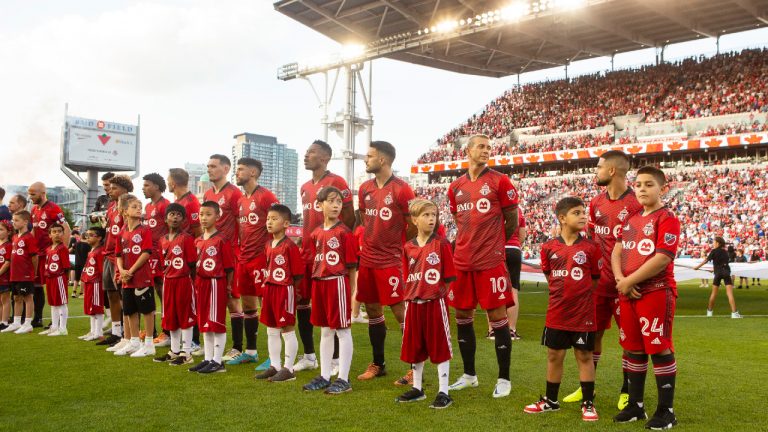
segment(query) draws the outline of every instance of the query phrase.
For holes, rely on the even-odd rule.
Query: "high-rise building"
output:
[[[259,179],[259,184],[270,190],[276,195],[280,202],[286,204],[295,214],[297,209],[297,183],[298,155],[296,150],[289,148],[284,144],[279,144],[276,137],[247,133],[242,133],[234,136],[235,142],[232,149],[233,179],[237,160],[243,157],[249,157],[261,161],[264,169]]]
[[[204,164],[190,163],[185,163],[184,167],[185,171],[189,174],[188,186],[188,190],[198,197],[202,197],[204,190],[200,190],[201,177],[202,179],[204,175],[207,183],[207,169]],[[206,186],[204,183],[202,186]]]

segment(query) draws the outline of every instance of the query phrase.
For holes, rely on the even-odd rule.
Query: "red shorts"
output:
[[[619,301],[618,297],[608,297],[597,295],[595,296],[596,320],[596,331],[603,331],[611,328],[611,319],[612,317],[619,326]]]
[[[264,280],[264,276],[266,269],[266,255],[263,254],[247,262],[242,262],[238,261],[235,267],[235,276],[232,297],[239,298],[242,296],[262,296],[261,290]]]
[[[299,298],[299,300],[307,299],[311,299],[312,287],[312,278],[313,262],[310,261],[308,265],[306,263],[304,276],[299,282],[297,291],[297,295]]]
[[[407,363],[420,363],[429,358],[434,365],[452,359],[452,352],[450,330],[450,321],[445,299],[441,298],[423,303],[406,302],[405,320],[401,351],[401,360]]]
[[[225,277],[217,278],[207,278],[197,277],[195,281],[196,301],[198,324],[200,332],[226,333],[226,313],[228,298],[226,286],[227,282]]]
[[[152,253],[148,261],[151,271],[151,273],[154,279],[163,279],[164,273],[161,263],[162,259],[160,251],[157,249],[153,249]]]
[[[671,290],[659,290],[644,294],[637,300],[630,300],[623,297],[620,300],[620,343],[624,350],[644,352],[651,355],[660,353],[668,349],[674,351],[672,335],[672,327],[676,303],[676,298]]]
[[[49,306],[61,306],[68,303],[68,278],[66,274],[61,276],[51,277],[46,277],[45,280],[46,293]]]
[[[358,270],[357,277],[357,293],[356,298],[358,302],[370,304],[378,303],[385,306],[390,306],[404,301],[403,291],[404,287],[403,278],[403,269],[399,266],[385,268],[381,269],[366,267],[361,265]]]
[[[104,313],[103,291],[101,281],[85,282],[84,285],[84,314],[89,316],[100,315]]]
[[[313,325],[319,327],[328,327],[332,329],[349,328],[351,324],[351,292],[349,282],[349,277],[345,275],[326,280],[322,279],[315,279],[312,283],[312,308],[310,320]]]
[[[474,310],[479,302],[482,309],[489,310],[503,307],[507,308],[514,305],[513,295],[508,272],[505,263],[501,263],[497,266],[489,269],[473,271],[462,271],[457,269],[457,280],[452,284],[448,294],[450,305],[456,309],[467,310]]]
[[[278,285],[268,283],[264,285],[260,320],[265,326],[273,328],[281,328],[295,325],[295,314],[296,310],[294,286],[290,285]]]
[[[179,278],[166,278],[163,280],[162,327],[165,330],[172,331],[192,327],[196,322],[196,308],[195,295],[190,277]]]

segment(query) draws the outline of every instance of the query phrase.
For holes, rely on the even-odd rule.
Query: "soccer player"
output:
[[[416,236],[416,229],[411,220],[408,209],[408,203],[415,198],[414,192],[406,182],[392,174],[392,165],[397,154],[393,145],[384,141],[372,141],[368,150],[365,161],[367,173],[374,174],[374,178],[363,183],[360,187],[358,204],[365,228],[358,278],[357,300],[365,304],[369,319],[369,333],[373,354],[373,362],[369,364],[365,372],[358,376],[358,380],[368,380],[386,375],[384,351],[387,330],[383,313],[383,306],[389,306],[402,331],[404,318],[403,275],[403,246],[406,240]],[[395,384],[404,385],[412,384],[412,369],[407,375],[397,380]]]
[[[162,176],[157,173],[151,173],[143,176],[143,184],[142,191],[145,197],[151,201],[145,205],[143,224],[147,226],[152,234],[153,252],[148,262],[152,271],[154,282],[154,288],[162,306],[163,292],[163,268],[161,264],[163,259],[160,244],[161,239],[167,234],[168,230],[165,221],[166,208],[171,203],[162,195],[166,188],[166,183]],[[158,336],[153,324],[152,333],[154,338],[153,343],[156,347],[164,347],[170,344],[167,331],[164,329]]]
[[[63,226],[54,222],[48,229],[51,242],[50,246],[45,250],[44,260],[45,260],[43,280],[46,288],[46,294],[51,311],[51,328],[40,333],[41,335],[56,336],[64,336],[68,335],[67,325],[68,313],[68,271],[71,267],[69,257],[68,248],[63,242],[64,230]]]
[[[302,204],[303,218],[302,257],[306,267],[305,274],[298,287],[297,316],[299,333],[304,349],[304,354],[294,367],[294,371],[317,369],[317,363],[313,335],[313,327],[310,320],[311,312],[311,295],[312,271],[314,258],[311,254],[310,237],[315,229],[323,224],[324,219],[322,209],[316,198],[319,191],[328,186],[333,186],[341,191],[343,204],[340,219],[351,229],[354,224],[353,196],[344,178],[328,171],[327,166],[332,156],[332,147],[322,140],[315,140],[306,151],[304,158],[305,169],[312,172],[312,179],[303,184],[300,189]]]
[[[155,299],[153,284],[153,272],[148,262],[153,252],[152,234],[149,228],[142,224],[142,205],[138,198],[132,195],[121,197],[121,204],[125,209],[124,215],[125,223],[116,242],[115,250],[116,266],[122,285],[122,297],[123,313],[127,320],[130,339],[130,343],[113,353],[118,356],[130,355],[135,358],[155,355],[155,349],[151,333],[147,334],[142,347],[139,336],[140,320],[139,313],[143,316],[146,330],[149,332],[154,325]]]
[[[5,196],[6,192],[4,188],[0,187],[0,221],[6,221],[10,222],[12,218],[11,212],[8,206],[3,203]]]
[[[169,344],[170,348],[169,352],[162,356],[155,358],[154,362],[167,362],[171,365],[177,366],[192,363],[192,344],[193,328],[196,321],[193,281],[197,257],[197,251],[195,247],[194,240],[189,234],[181,230],[186,214],[186,209],[181,204],[173,203],[167,206],[165,217],[168,232],[160,241],[164,272],[162,311],[162,327],[170,332]]]
[[[83,284],[84,300],[83,304],[84,310],[84,314],[90,316],[90,332],[78,338],[86,341],[101,340],[103,333],[104,294],[101,286],[104,257],[104,253],[103,249],[106,232],[102,227],[95,226],[88,229],[86,233],[85,240],[91,248],[86,259],[81,278]]]
[[[727,244],[723,238],[718,236],[714,240],[714,247],[701,263],[693,269],[698,270],[709,261],[713,262],[714,275],[711,294],[709,300],[707,310],[707,317],[713,317],[713,309],[720,285],[721,281],[725,283],[728,300],[731,308],[731,318],[736,319],[742,318],[737,309],[733,292],[734,287],[729,264],[729,255],[725,248]]]
[[[306,391],[313,391],[325,389],[325,394],[338,395],[353,390],[349,381],[349,374],[353,353],[353,340],[351,332],[351,291],[350,282],[354,284],[357,262],[357,245],[351,230],[339,220],[343,204],[343,193],[333,186],[327,186],[318,193],[317,200],[323,210],[324,218],[323,225],[315,229],[310,238],[314,258],[312,292],[312,324],[321,328],[320,355],[320,374],[302,388]],[[339,338],[339,373],[337,379],[331,384],[332,360],[334,345],[334,333]]]
[[[17,234],[13,236],[10,272],[10,281],[14,298],[14,321],[2,332],[13,332],[17,334],[31,333],[33,329],[32,325],[34,304],[33,300],[34,282],[37,278],[38,260],[38,248],[36,239],[29,230],[29,225],[31,221],[31,214],[25,210],[20,210],[13,214],[12,222]],[[26,318],[23,324],[21,316],[23,311]]]
[[[168,191],[174,195],[175,202],[181,205],[185,208],[186,213],[181,230],[189,234],[194,238],[196,238],[203,234],[200,226],[199,215],[200,203],[196,196],[190,192],[188,187],[189,175],[186,171],[180,168],[171,168],[168,175],[167,182]]]
[[[605,187],[605,191],[592,198],[589,207],[589,222],[587,230],[590,236],[599,246],[602,252],[603,265],[597,289],[595,302],[597,331],[595,335],[593,358],[595,368],[597,368],[602,352],[602,342],[605,331],[610,328],[612,317],[619,325],[619,300],[611,264],[611,256],[616,242],[617,236],[623,225],[629,218],[642,210],[642,206],[638,201],[633,190],[628,187],[626,175],[630,168],[630,158],[622,151],[611,150],[602,154],[595,169],[595,181],[598,186]],[[627,404],[629,399],[627,376],[625,371],[617,407],[621,411]],[[564,398],[563,402],[581,402],[583,398],[580,388]]]
[[[623,365],[629,380],[629,401],[627,406],[614,417],[615,422],[624,423],[647,418],[643,403],[643,397],[649,354],[653,363],[658,393],[658,405],[653,417],[645,424],[646,428],[657,430],[669,429],[678,423],[673,410],[675,382],[677,372],[672,335],[672,330],[677,293],[674,271],[674,262],[680,234],[680,223],[676,217],[661,201],[662,194],[667,192],[666,177],[660,169],[650,166],[638,169],[634,187],[638,200],[643,206],[643,211],[629,217],[617,236],[617,242],[612,255],[612,268],[620,296],[620,341],[624,351]]]
[[[546,321],[541,343],[547,347],[547,365],[546,394],[536,402],[525,407],[524,412],[534,414],[559,410],[558,395],[563,372],[563,364],[567,349],[573,347],[578,366],[583,398],[581,409],[583,421],[597,421],[599,417],[594,405],[594,389],[595,371],[592,357],[596,330],[594,296],[601,269],[601,252],[597,244],[591,240],[581,237],[580,232],[586,227],[588,220],[586,209],[582,200],[575,197],[567,197],[560,200],[554,209],[561,228],[561,235],[542,244],[541,253],[541,268],[549,285],[549,301],[546,317]]]
[[[457,282],[451,286],[448,297],[456,311],[456,318],[459,347],[464,365],[464,374],[450,387],[453,391],[478,386],[475,365],[476,340],[473,322],[474,311],[478,303],[487,313],[495,334],[495,349],[499,369],[497,382],[493,394],[495,398],[508,396],[511,390],[509,371],[511,350],[511,338],[505,309],[513,303],[509,277],[505,262],[505,243],[518,228],[517,192],[507,176],[487,167],[491,147],[489,138],[484,135],[474,135],[468,140],[467,149],[470,170],[450,184],[448,191],[450,210],[456,222],[457,230],[454,255],[454,261],[457,271]]]
[[[0,331],[5,330],[9,325],[11,305],[10,282],[10,273],[12,246],[11,240],[13,233],[13,226],[11,221],[6,219],[0,219]]]
[[[437,366],[439,389],[435,399],[429,408],[440,409],[446,408],[453,403],[449,395],[449,364],[452,354],[449,317],[445,299],[450,284],[456,277],[450,245],[446,239],[437,235],[435,229],[439,212],[436,204],[431,201],[420,199],[414,199],[409,206],[410,214],[418,230],[417,237],[407,242],[404,248],[407,270],[407,276],[404,294],[406,302],[405,323],[401,353],[401,360],[413,365],[413,387],[395,400],[399,402],[412,402],[426,399],[422,384],[425,362],[428,357]]]
[[[261,162],[251,158],[241,158],[237,160],[236,175],[237,185],[243,187],[245,193],[240,197],[237,209],[239,216],[239,252],[235,272],[233,295],[230,311],[234,309],[243,315],[242,321],[245,329],[246,351],[236,353],[227,363],[227,365],[245,364],[257,361],[258,307],[258,298],[262,296],[261,289],[264,281],[266,264],[265,246],[269,240],[266,225],[267,213],[270,207],[279,201],[272,192],[257,183],[263,169]],[[232,322],[234,335],[236,321],[233,317]]]
[[[51,241],[49,233],[50,226],[55,223],[58,223],[64,227],[63,241],[64,245],[68,245],[71,232],[69,226],[60,207],[47,199],[46,188],[42,182],[36,182],[28,187],[28,196],[33,205],[31,212],[32,222],[33,226],[32,233],[35,237],[40,251],[44,251],[51,245]],[[42,327],[42,316],[45,303],[45,297],[43,289],[44,268],[45,264],[44,258],[38,261],[38,271],[33,296],[35,309],[33,322],[32,323],[33,327]]]
[[[526,222],[521,209],[519,207],[518,212],[518,229],[508,240],[505,246],[505,260],[508,271],[510,275],[512,299],[514,305],[508,307],[506,312],[512,340],[520,340],[521,338],[516,329],[519,313],[519,305],[520,275],[522,263],[522,257],[521,246],[524,241],[527,234]],[[488,333],[487,338],[492,340],[496,338],[489,319]]]
[[[226,311],[228,299],[232,291],[234,263],[233,248],[217,228],[220,211],[218,203],[213,201],[205,201],[200,207],[200,222],[204,231],[202,236],[196,239],[195,244],[198,254],[195,283],[198,325],[204,337],[204,360],[188,370],[204,374],[227,372],[222,362],[222,357],[226,341]]]
[[[296,317],[295,287],[304,274],[305,269],[298,246],[286,236],[285,229],[290,226],[292,213],[286,205],[273,204],[268,211],[266,221],[266,229],[273,237],[266,245],[266,273],[264,277],[262,310],[260,320],[267,327],[269,356],[271,365],[267,370],[257,375],[255,379],[267,379],[272,382],[282,382],[295,380],[294,363],[298,349],[298,342],[294,329]],[[280,369],[281,335],[285,345],[285,357],[284,366]]]

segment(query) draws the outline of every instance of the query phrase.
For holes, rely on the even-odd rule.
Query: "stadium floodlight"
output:
[[[573,10],[581,8],[587,5],[587,0],[550,0],[551,6],[556,9],[569,10]]]
[[[529,6],[526,2],[518,1],[506,7],[501,10],[501,15],[503,19],[507,20],[514,21],[518,20],[529,13]]]
[[[347,44],[342,47],[341,54],[341,58],[344,60],[351,60],[356,59],[362,56],[365,52],[365,46],[358,44]]]

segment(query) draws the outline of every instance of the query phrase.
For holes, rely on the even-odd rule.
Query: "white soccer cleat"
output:
[[[120,350],[130,343],[131,342],[127,339],[121,339],[118,343],[110,347],[106,348],[107,353],[108,352],[116,352]]]
[[[454,391],[461,390],[472,387],[478,387],[479,383],[477,376],[473,376],[464,374],[455,382],[449,386],[450,391]]]
[[[148,346],[144,345],[140,347],[140,348],[130,355],[130,357],[135,358],[139,358],[144,357],[153,356],[157,353],[154,346]]]
[[[13,333],[18,334],[24,334],[31,333],[33,330],[33,326],[30,324],[24,324]]]
[[[21,324],[17,323],[11,323],[9,326],[1,331],[0,332],[3,333],[8,333],[17,331],[21,326]]]
[[[78,336],[78,339],[81,340],[88,341],[94,339],[89,339],[92,335],[91,333],[87,333],[87,334],[80,336]]]
[[[713,311],[711,310],[707,310],[706,312],[706,316],[709,317],[713,317]]]
[[[493,398],[500,398],[509,396],[511,391],[511,383],[509,380],[498,378],[493,394]]]
[[[142,349],[142,345],[140,342],[135,344],[129,341],[129,343],[125,346],[119,350],[114,352],[114,355],[119,356],[123,356],[130,355]]]
[[[731,313],[731,318],[734,319],[740,319],[744,317],[737,311]]]
[[[296,363],[293,368],[294,372],[297,372],[307,370],[314,370],[318,368],[318,364],[317,359],[313,360],[309,360],[306,356],[301,357]]]
[[[61,329],[54,330],[49,333],[48,334],[49,337],[61,336],[65,336],[68,335],[68,332],[66,328],[59,328]]]
[[[363,314],[362,314],[352,318],[352,323],[367,324],[368,324],[368,320],[367,316],[363,316]]]
[[[39,335],[44,336],[48,335],[52,332],[58,330],[52,327],[51,327],[49,328],[44,330],[38,333]]]

